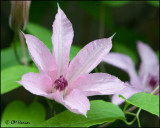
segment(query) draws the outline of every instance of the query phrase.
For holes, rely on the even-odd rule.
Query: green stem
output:
[[[114,122],[107,122],[97,127],[105,127],[111,124],[112,123]]]
[[[125,114],[128,114],[136,117],[130,122],[124,121],[126,124],[131,125],[135,122],[136,118],[137,119],[138,125],[138,127],[141,127],[140,120],[139,121],[139,116],[141,109],[142,108],[139,108],[136,114],[129,112],[125,112]]]
[[[28,65],[27,56],[26,47],[24,37],[21,31],[19,32],[19,36],[21,44],[22,58],[22,62],[24,65]]]
[[[134,106],[132,107],[126,110],[126,109],[128,106],[127,102],[123,110],[123,111],[125,114],[129,114],[133,116],[135,116],[135,118],[130,122],[129,122],[125,120],[122,120],[128,125],[132,125],[135,121],[137,118],[138,126],[141,127],[140,120],[139,121],[139,116],[141,109],[142,108],[139,108],[136,114],[130,112],[136,109],[138,107]],[[97,127],[105,127],[111,124],[112,123],[114,122],[107,122]],[[116,120],[115,119],[115,121],[116,121]]]
[[[125,120],[123,121],[128,125],[132,125],[135,121],[137,118],[136,116],[131,122],[129,122]]]
[[[153,94],[159,89],[159,85],[150,93]]]
[[[53,99],[51,110],[51,117],[52,117],[56,115],[55,106],[56,103]]]
[[[56,115],[55,107],[55,103],[56,103],[53,99],[52,103],[49,99],[46,98],[46,101],[51,111],[51,116],[52,118],[55,114]]]
[[[140,107],[136,115],[139,128],[140,126],[141,128],[140,119],[139,121],[139,116],[141,109]]]
[[[128,114],[136,117],[130,122],[129,122],[125,120],[123,121],[128,125],[132,125],[136,120],[137,119],[136,114],[128,112],[125,112],[125,114]]]
[[[50,100],[46,98],[45,98],[48,105],[51,110],[52,108],[52,104]]]
[[[124,108],[123,107],[123,111],[124,113],[129,105],[128,101],[127,103],[126,101]]]
[[[35,96],[35,99],[34,97],[33,102],[37,101],[39,97],[40,96]]]
[[[125,112],[125,114],[130,114],[128,115],[136,116],[136,114],[134,113],[129,112]]]
[[[130,108],[125,111],[128,112],[135,110],[137,107],[135,106],[134,106],[130,107]]]
[[[16,59],[19,64],[22,64],[18,55],[16,45],[17,37],[17,33],[14,33],[13,48]]]

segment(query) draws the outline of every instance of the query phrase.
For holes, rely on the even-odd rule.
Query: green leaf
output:
[[[41,104],[38,102],[33,102],[29,105],[27,106],[24,102],[20,101],[14,101],[10,103],[9,103],[5,109],[2,116],[1,125],[3,127],[27,127],[32,126],[32,127],[37,125],[43,121],[45,120],[45,109],[42,104]],[[25,122],[28,124],[22,124],[19,122]]]
[[[116,7],[125,5],[131,2],[132,1],[102,1],[102,3],[110,6]]]
[[[30,72],[38,72],[38,70],[36,68],[24,66],[18,65],[17,66],[13,66],[5,69],[1,71],[1,94],[7,93],[8,92],[21,86],[21,85],[16,82],[17,80],[18,82],[21,78],[23,74]]]
[[[159,8],[159,1],[147,1],[148,3],[154,6]]]
[[[116,45],[113,45],[113,51],[116,52],[122,53],[127,55],[131,57],[134,63],[137,64],[138,62],[138,58],[135,52],[131,49],[120,43],[116,42],[114,44]]]
[[[29,34],[31,34],[35,36],[41,40],[50,50],[51,52],[53,47],[52,45],[51,36],[52,36],[52,32],[46,28],[43,27],[39,25],[33,23],[29,23],[27,27],[27,32],[28,30]],[[79,52],[80,48],[77,46],[72,45],[71,47],[70,56],[70,61],[75,57],[78,52]]]
[[[87,119],[85,116],[76,114],[73,113],[68,110],[61,113],[55,116],[44,122],[43,122],[41,126],[50,127],[87,127],[98,124],[101,124],[105,122],[111,122],[117,119],[125,120],[125,118],[124,114],[121,109],[117,106],[109,102],[107,102],[100,100],[93,100],[95,101],[91,101],[91,107],[87,114]]]
[[[141,92],[143,93],[137,93],[129,98],[128,100],[126,99],[122,96],[119,96],[122,98],[126,100],[126,102],[130,103],[131,104],[141,108],[142,109],[147,111],[158,116],[159,116],[159,96],[147,93]]]
[[[16,58],[13,47],[8,47],[10,48],[3,49],[1,52],[1,69],[3,69],[7,68],[11,66],[18,65],[19,64],[17,60],[16,59]],[[17,48],[17,53],[20,59],[22,58],[21,51],[20,42],[14,42],[11,44],[16,43],[18,44],[16,50]],[[32,60],[31,59],[28,53],[27,56],[28,61]]]

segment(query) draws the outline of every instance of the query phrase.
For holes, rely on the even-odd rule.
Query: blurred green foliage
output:
[[[131,57],[134,62],[138,66],[139,59],[136,46],[136,42],[140,40],[148,44],[155,49],[159,59],[159,19],[156,17],[159,16],[158,10],[159,8],[159,1],[98,1],[91,1],[93,2],[86,1],[41,1],[37,2],[32,0],[30,11],[30,17],[28,25],[25,33],[31,34],[39,38],[50,50],[52,53],[52,43],[51,39],[52,33],[51,27],[54,19],[54,17],[57,12],[57,2],[58,2],[61,8],[62,8],[72,22],[73,26],[75,26],[75,32],[77,32],[80,39],[84,37],[79,33],[86,31],[87,27],[85,28],[83,24],[87,23],[85,16],[90,18],[89,24],[91,24],[91,28],[92,33],[87,33],[86,37],[88,37],[85,42],[91,41],[94,32],[96,36],[95,39],[99,37],[100,30],[99,29],[100,24],[102,23],[104,27],[104,37],[108,37],[116,32],[116,34],[113,39],[113,46],[112,51],[126,54]],[[59,126],[91,126],[96,124],[100,124],[107,121],[112,121],[116,119],[120,119],[124,118],[124,113],[116,106],[110,103],[102,101],[91,101],[91,109],[88,114],[88,118],[78,115],[72,113],[67,110],[48,120],[44,124]],[[14,81],[18,81],[21,79],[22,75],[28,72],[38,72],[38,71],[34,63],[29,67],[20,65],[16,58],[14,49],[12,44],[16,45],[17,52],[20,59],[22,58],[21,51],[20,43],[17,39],[16,41],[8,42],[11,46],[1,50],[1,94],[5,94],[21,86]],[[14,101],[8,104],[6,108],[3,107],[8,103],[6,99],[6,103],[2,103],[2,109],[4,109],[2,117],[2,126],[6,126],[4,123],[5,120],[10,120],[10,119],[27,121],[31,122],[33,121],[39,123],[45,120],[45,112],[44,108],[40,103],[34,102],[27,106],[23,102],[19,101]],[[152,95],[144,94],[143,96],[139,95],[134,96],[128,101],[132,104],[142,108],[143,109],[157,115],[158,112],[155,103],[157,103],[157,97],[153,99]],[[80,49],[81,43],[84,43],[78,40],[74,40],[74,42],[79,42],[79,44],[73,44],[71,47],[70,57],[70,61],[74,58]],[[109,69],[111,74],[118,73],[120,77],[122,80],[126,79],[127,75],[123,75],[123,71],[118,70],[120,69],[111,68],[105,65],[108,72]],[[4,43],[8,43],[7,42],[8,34],[5,27],[4,29],[3,27],[2,34],[5,40],[2,44],[2,48]],[[59,113],[65,109],[65,108],[58,104]],[[32,60],[27,51],[27,56],[28,62]],[[8,19],[2,18],[4,23],[8,22]],[[7,9],[2,11],[6,17]],[[148,103],[152,103],[152,107],[147,107]],[[74,25],[79,20],[80,24]],[[6,7],[4,3],[2,7]],[[16,127],[21,125],[13,125]],[[78,123],[73,123],[76,121]],[[8,15],[9,18],[9,12]]]
[[[159,1],[147,1],[148,3],[159,8]]]
[[[34,23],[28,23],[27,29],[26,29],[28,33],[35,36],[45,44],[50,50],[51,52],[52,50],[52,46],[53,48],[51,39],[52,33],[52,32],[45,28],[41,26]]]
[[[12,66],[1,71],[1,94],[3,94],[13,90],[14,89],[15,89],[21,86],[18,82],[17,84],[17,81],[20,81],[23,74],[30,72],[35,72],[35,73],[39,71],[34,67],[31,67],[19,65],[15,65],[17,66]]]
[[[102,3],[110,6],[115,7],[123,6],[127,4],[132,4],[133,2],[137,2],[135,1],[127,0],[129,1],[102,1]],[[147,4],[150,4],[154,6],[159,7],[159,1],[147,1],[149,0],[145,1],[149,3]]]
[[[126,4],[130,3],[130,1],[102,1],[102,3],[107,5],[115,7],[122,6]]]
[[[106,25],[110,30],[110,31],[115,32],[115,28],[116,30],[115,26],[112,16],[111,8],[109,7],[105,8],[107,7],[103,7],[104,5],[100,2],[93,1],[92,3],[86,1],[82,2],[82,1],[77,3],[90,15],[94,18],[98,20],[100,20],[101,10],[102,6],[104,10],[103,10],[105,15],[104,18],[104,22]]]
[[[45,120],[46,115],[44,106],[41,103],[37,102],[33,102],[29,105],[26,105],[24,102],[20,101],[16,100],[18,101],[14,101],[8,104],[4,111],[3,115],[2,116],[1,126],[4,127],[33,127],[38,125]],[[8,121],[8,123],[5,122]],[[24,121],[24,125],[23,123]],[[28,121],[28,125],[27,123]]]
[[[10,48],[7,48],[1,51],[1,69],[4,69],[15,65],[19,65],[19,62],[18,62],[16,57],[14,48],[12,47],[8,47]],[[23,57],[22,56],[21,48],[19,40],[18,42],[12,42],[14,43],[18,46],[16,46],[16,52],[18,53],[16,53],[19,58]],[[31,59],[31,58],[28,52],[27,53],[27,60],[30,61]]]
[[[3,69],[11,66],[16,65],[18,64],[18,60],[17,62],[15,54],[14,51],[14,49],[11,47],[8,48],[1,51],[1,69]],[[21,55],[21,51],[20,47],[17,47],[17,51],[18,55],[22,56]]]

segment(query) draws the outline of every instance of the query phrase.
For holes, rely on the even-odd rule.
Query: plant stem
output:
[[[105,127],[111,124],[112,123],[114,122],[107,122],[97,127]],[[132,107],[126,110],[126,112],[130,112],[136,109],[137,107],[136,106],[132,106]],[[126,109],[126,108],[125,107],[125,109]],[[116,120],[115,119],[115,121],[116,121]],[[128,121],[128,123],[129,123],[129,122]]]
[[[126,108],[128,107],[125,106],[123,110],[123,111],[127,110],[126,111],[126,115],[127,113],[132,111],[136,109],[137,107],[136,106],[132,106],[132,107],[128,109],[126,110]],[[139,118],[138,119],[137,117],[139,117],[139,114],[141,110],[140,107],[136,115],[136,116],[138,124],[139,127],[141,127],[141,126]],[[114,122],[107,122],[97,127],[104,127],[109,125],[110,124]],[[157,94],[157,90],[159,89],[159,84],[152,92],[151,94]],[[125,122],[127,125],[129,123],[130,125],[130,122]],[[134,114],[133,112],[132,114]]]
[[[131,122],[129,122],[125,120],[123,121],[128,125],[130,125],[134,123],[137,118],[136,116]]]
[[[57,103],[53,100],[52,104],[51,113],[51,117],[55,116],[56,114],[55,107],[55,103]]]
[[[132,107],[126,110],[126,112],[130,112],[136,109],[137,107],[136,106],[132,106]]]
[[[136,117],[130,122],[128,122],[125,120],[124,122],[128,125],[132,125],[135,121],[137,118],[138,126],[138,127],[142,127],[141,126],[139,118],[139,114],[141,110],[141,109],[140,107],[136,114],[128,112],[125,112],[125,114],[128,114]]]
[[[151,93],[151,94],[155,94],[158,89],[159,91],[159,84]]]
[[[130,112],[136,109],[138,107],[134,106],[130,107],[132,108],[127,109],[127,111],[126,109],[127,107],[127,106],[126,104],[123,110],[124,112],[126,110],[126,112],[126,114],[129,114],[129,112]],[[142,127],[141,126],[139,118],[139,114],[141,110],[141,108],[139,108],[136,115],[136,118],[132,120],[134,120],[137,119],[138,125],[138,127]],[[107,122],[97,127],[103,127],[107,126],[112,123],[114,122]],[[158,85],[152,92],[151,94],[157,94],[157,89],[158,91],[159,87]],[[130,122],[124,122],[127,124],[131,124],[132,121]],[[132,115],[134,114],[133,112]],[[130,114],[131,115],[131,112]]]
[[[39,101],[38,100],[39,96],[35,96],[33,100],[33,102]]]
[[[24,37],[22,33],[23,32],[19,32],[19,37],[21,44],[22,58],[22,62],[24,65],[28,65],[27,56],[26,48],[25,43]]]
[[[125,112],[125,114],[130,114],[128,115],[136,116],[136,114],[134,113],[129,112]]]
[[[48,105],[51,110],[52,108],[52,104],[49,99],[45,98]]]
[[[13,48],[16,59],[19,64],[22,64],[18,55],[16,46],[17,34],[18,33],[14,33]]]
[[[111,124],[112,123],[114,122],[107,122],[97,127],[105,127]]]
[[[140,119],[139,121],[139,116],[141,109],[140,107],[136,115],[139,128],[140,126],[141,128]]]
[[[127,103],[126,101],[124,108],[123,107],[123,111],[124,113],[129,105],[128,101]]]

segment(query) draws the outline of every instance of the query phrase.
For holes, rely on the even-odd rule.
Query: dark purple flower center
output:
[[[149,84],[152,88],[156,88],[154,87],[156,86],[158,81],[155,77],[151,77],[150,82],[149,80]]]
[[[59,77],[61,78],[59,78],[54,82],[55,86],[55,89],[61,91],[63,91],[68,85],[68,83],[66,79],[62,76]]]

